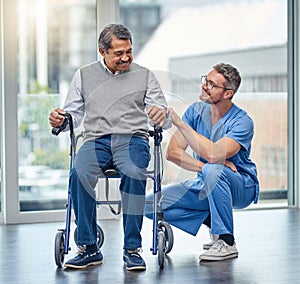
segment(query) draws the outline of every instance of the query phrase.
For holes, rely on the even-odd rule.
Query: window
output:
[[[169,104],[182,114],[189,104],[198,100],[200,89],[199,83],[201,75],[206,74],[217,62],[227,62],[237,67],[242,75],[242,83],[239,91],[234,98],[234,102],[247,111],[253,119],[255,124],[255,134],[252,146],[252,159],[257,164],[262,193],[267,192],[272,192],[272,194],[261,194],[259,203],[263,205],[268,198],[283,205],[287,204],[287,162],[288,152],[287,131],[288,127],[287,104],[287,0],[217,1],[206,0],[200,1],[132,1],[120,0],[120,6],[124,5],[134,13],[137,3],[146,10],[155,3],[159,3],[156,7],[159,11],[156,27],[148,36],[135,58],[137,62],[154,71],[157,76],[168,99]],[[171,163],[167,163],[163,183],[181,181],[190,177],[190,173],[178,168]],[[126,17],[122,18],[124,25],[128,24],[133,34],[133,42],[143,33],[143,22],[147,23],[147,17],[141,18],[138,25],[127,23]],[[163,143],[167,144],[166,137]]]
[[[100,14],[97,27],[114,19],[118,22],[116,8],[120,2],[121,21],[131,29],[134,39],[134,53],[136,62],[155,71],[161,83],[170,104],[182,113],[190,102],[198,99],[198,88],[201,75],[209,70],[213,64],[222,59],[242,68],[243,82],[239,94],[234,101],[243,107],[255,118],[255,139],[253,143],[252,159],[257,163],[262,187],[260,202],[263,206],[266,198],[275,203],[280,197],[285,203],[288,189],[289,205],[293,205],[293,198],[299,196],[292,191],[295,182],[295,190],[299,189],[297,175],[299,156],[299,126],[297,121],[299,106],[297,99],[299,90],[298,85],[298,27],[295,22],[299,15],[298,1],[276,0],[243,0],[239,1],[199,0],[180,1],[168,0],[118,0],[113,1],[99,0],[18,0],[15,1],[1,1],[0,9],[1,17],[0,57],[1,115],[0,188],[2,200],[0,218],[12,223],[33,221],[32,216],[38,216],[36,220],[64,219],[64,212],[46,212],[19,214],[18,197],[22,210],[41,210],[47,208],[61,208],[65,197],[58,196],[40,196],[34,191],[31,195],[27,192],[26,183],[18,179],[16,170],[19,162],[20,179],[25,176],[41,175],[40,169],[45,167],[45,174],[37,180],[47,181],[47,172],[59,186],[60,193],[66,194],[65,174],[68,167],[68,136],[52,137],[48,123],[48,114],[49,110],[63,103],[72,75],[76,68],[97,58],[96,33],[96,13]],[[265,173],[270,147],[276,147],[278,175],[272,184],[264,185]],[[165,184],[189,178],[189,174],[165,162],[164,180]],[[134,1],[140,9],[146,6],[151,6],[148,16],[144,14],[149,9],[145,9],[133,20],[125,17],[121,9],[134,10]],[[221,24],[208,24],[213,16],[220,18]],[[163,145],[166,146],[170,133],[164,133]],[[289,36],[295,37],[291,41],[287,40],[287,21],[289,21]],[[289,50],[289,74],[287,70],[287,45]],[[106,2],[110,7],[99,5],[96,10],[96,3]],[[220,28],[224,30],[217,39],[215,35]],[[287,18],[287,5],[291,14],[296,16]],[[289,141],[287,141],[288,115],[289,119]],[[18,124],[16,120],[16,107],[18,103]],[[16,153],[17,143],[19,148],[19,155],[17,160]],[[48,148],[49,156],[43,152],[43,148]],[[289,186],[287,190],[287,171],[289,175]],[[61,176],[61,181],[57,182],[57,175]],[[16,34],[19,43],[16,48]],[[14,65],[17,59],[19,68]],[[288,97],[287,90],[287,84],[290,92]],[[61,151],[58,155],[52,151]],[[222,21],[224,15],[228,19]],[[132,24],[124,21],[132,20]],[[19,140],[15,141],[17,135]],[[17,181],[20,185],[19,191]]]
[[[51,136],[51,131],[48,121],[49,112],[56,107],[62,106],[69,84],[76,69],[82,65],[89,63],[97,59],[96,16],[96,1],[91,0],[79,1],[62,0],[58,1],[48,0],[18,0],[19,17],[18,36],[18,55],[19,59],[18,72],[19,81],[18,90],[19,144],[19,183],[20,211],[63,209],[66,202],[69,166],[69,149],[68,134],[63,134],[59,137]]]

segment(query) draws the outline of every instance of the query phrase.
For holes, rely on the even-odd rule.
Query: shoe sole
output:
[[[199,258],[201,262],[201,260],[214,261],[218,261],[234,258],[238,257],[238,253],[234,253],[229,255],[223,256],[210,256],[208,255],[202,256],[200,254]]]
[[[81,269],[89,267],[87,266],[92,266],[101,265],[102,263],[102,261],[98,261],[96,262],[92,262],[85,265],[79,266],[80,265],[69,264],[65,264],[64,267],[67,268],[72,268]]]
[[[128,271],[137,270],[141,271],[146,270],[146,267],[144,266],[139,266],[127,267],[125,262],[124,261],[124,265]]]

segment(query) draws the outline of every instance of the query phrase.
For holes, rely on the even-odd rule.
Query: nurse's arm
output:
[[[186,142],[193,150],[193,151],[206,160],[210,163],[220,163],[224,164],[227,159],[235,155],[241,148],[240,144],[233,139],[226,136],[215,142],[213,142],[204,136],[198,133],[182,120],[178,119],[175,124],[178,130]]]
[[[196,172],[201,172],[204,165],[204,163],[194,158],[193,156],[186,152],[187,146],[188,148],[188,144],[187,142],[180,132],[177,129],[170,139],[166,153],[166,159],[174,163],[180,167],[184,169]]]

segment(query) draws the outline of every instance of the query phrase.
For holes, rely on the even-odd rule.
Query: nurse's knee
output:
[[[208,163],[204,165],[202,169],[202,173],[203,177],[205,180],[209,178],[212,179],[220,178],[224,169],[224,165],[222,164],[212,164]]]

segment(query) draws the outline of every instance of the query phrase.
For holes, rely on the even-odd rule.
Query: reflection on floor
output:
[[[198,262],[198,256],[202,251],[202,243],[209,241],[208,231],[205,227],[201,228],[197,236],[193,237],[173,228],[174,238],[174,246],[167,259],[164,270],[159,269],[157,256],[152,255],[150,249],[152,242],[152,221],[145,219],[143,231],[143,256],[147,264],[147,271],[138,273],[126,271],[123,266],[122,257],[122,220],[107,220],[99,221],[105,233],[105,240],[102,249],[104,256],[103,265],[82,270],[57,269],[54,260],[54,239],[57,229],[64,227],[64,223],[49,223],[0,226],[1,245],[0,264],[0,283],[92,283],[239,283],[256,283],[260,284],[269,283],[300,283],[300,211],[295,209],[278,209],[274,210],[247,210],[235,212],[235,220],[237,247],[239,251],[239,258],[218,262]],[[71,245],[72,249],[66,259],[75,256],[76,248],[72,238]]]

